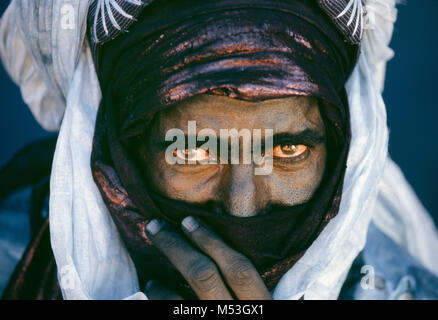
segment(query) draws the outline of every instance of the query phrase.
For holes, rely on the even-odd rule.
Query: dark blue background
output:
[[[438,0],[409,0],[407,5],[399,5],[399,16],[391,47],[396,51],[396,56],[388,65],[386,84],[384,95],[388,111],[388,121],[391,132],[389,149],[392,157],[399,164],[425,206],[434,217],[438,225],[438,145],[437,141],[438,115],[436,96],[438,92],[437,84],[438,66],[437,60]],[[0,66],[0,166],[5,164],[11,156],[27,143],[31,141],[48,135],[36,123],[27,107],[22,102],[18,88],[11,82]],[[8,1],[0,0],[0,13],[4,10]]]

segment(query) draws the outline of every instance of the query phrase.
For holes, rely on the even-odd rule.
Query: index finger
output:
[[[225,285],[219,272],[213,261],[190,245],[182,236],[163,223],[161,223],[157,220],[152,220],[146,227],[146,231],[154,246],[162,252],[170,261],[188,282],[200,299],[232,300],[232,297]]]
[[[187,235],[198,247],[215,261],[227,282],[235,294],[237,298],[244,300],[271,300],[272,298],[258,272],[249,259],[240,253],[236,251],[223,242],[217,235],[206,226],[201,224],[192,217],[187,217],[182,222],[183,229]]]

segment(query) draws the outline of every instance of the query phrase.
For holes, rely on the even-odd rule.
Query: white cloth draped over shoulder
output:
[[[10,76],[20,88],[24,100],[40,124],[47,130],[60,130],[54,159],[51,181],[50,212],[50,226],[52,246],[59,272],[59,277],[64,299],[148,299],[140,290],[135,267],[121,239],[91,175],[90,160],[95,122],[101,93],[85,32],[89,0],[13,0],[0,22],[0,53],[2,61]],[[366,7],[376,13],[373,28],[364,30],[361,56],[346,86],[350,107],[352,138],[340,210],[337,216],[329,223],[300,260],[283,276],[273,293],[274,299],[296,299],[304,295],[305,299],[336,299],[353,261],[365,245],[368,224],[372,221],[383,231],[438,276],[438,235],[431,218],[423,207],[398,167],[388,156],[388,132],[385,105],[381,95],[385,76],[386,62],[394,56],[389,46],[397,13],[395,0],[366,0]]]

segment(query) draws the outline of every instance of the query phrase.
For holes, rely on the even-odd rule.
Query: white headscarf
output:
[[[49,130],[60,130],[52,169],[50,205],[50,227],[52,247],[58,267],[59,278],[64,299],[148,299],[140,290],[135,268],[96,186],[91,175],[90,160],[95,122],[101,94],[88,43],[85,38],[86,22],[89,0],[13,0],[0,22],[0,53],[3,63],[13,80],[20,86],[23,98],[43,127]],[[346,86],[349,100],[352,137],[339,213],[329,223],[303,256],[282,278],[272,294],[275,299],[296,299],[304,295],[306,299],[336,299],[353,261],[365,245],[368,224],[373,220],[380,229],[406,249],[426,267],[438,275],[438,235],[432,221],[399,169],[388,157],[388,135],[385,106],[381,95],[387,62],[394,54],[388,46],[396,19],[395,0],[366,0],[367,8],[375,13],[373,28],[365,30],[360,59]]]

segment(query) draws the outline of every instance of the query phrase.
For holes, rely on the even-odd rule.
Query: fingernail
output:
[[[189,216],[182,220],[182,226],[189,232],[194,232],[197,228],[198,230],[199,224],[196,220],[196,219],[191,216]]]
[[[155,219],[152,219],[146,226],[146,231],[150,234],[154,236],[155,235],[160,231],[162,227],[162,223]]]

